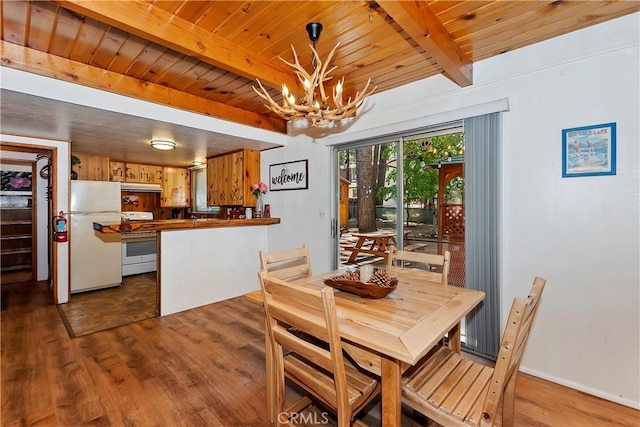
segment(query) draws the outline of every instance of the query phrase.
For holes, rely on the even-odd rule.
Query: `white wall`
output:
[[[18,143],[27,146],[47,149],[56,150],[57,154],[57,162],[56,167],[58,172],[56,178],[57,196],[53,205],[54,212],[62,211],[69,212],[69,187],[70,165],[70,143],[66,141],[44,139],[4,134],[0,134],[0,141],[10,143]],[[51,279],[56,280],[57,288],[57,299],[58,303],[64,303],[68,302],[69,296],[69,242],[64,243],[56,243],[57,259],[57,275]],[[38,235],[39,242],[44,238],[39,230]],[[41,222],[41,214],[38,214],[38,221]],[[38,202],[40,205],[41,201],[39,198]],[[38,255],[40,260],[40,249]]]
[[[634,14],[474,64],[474,86],[461,89],[439,76],[376,95],[367,100],[370,110],[339,135],[340,140],[387,133],[401,121],[432,123],[433,117],[508,97],[510,112],[504,113],[502,260],[502,317],[506,316],[513,297],[526,295],[536,274],[546,278],[548,283],[522,366],[524,371],[636,408],[640,407],[640,271],[640,207],[639,58],[640,14]],[[322,150],[323,140],[315,141],[301,134],[285,148],[262,153],[263,181],[268,179],[268,164],[308,158],[310,190],[266,194],[275,216],[284,217],[281,226],[269,230],[269,251],[304,243],[309,243],[315,273],[331,267],[329,218],[319,218],[318,210],[330,208],[329,148]],[[609,122],[617,122],[617,175],[566,179],[561,178],[561,129]]]
[[[292,190],[267,192],[264,196],[264,203],[271,204],[271,216],[281,218],[281,224],[269,227],[268,240],[268,251],[277,251],[299,246],[305,243],[309,245],[310,258],[312,262],[312,272],[321,272],[331,270],[331,241],[329,237],[331,232],[330,187],[330,176],[328,172],[329,152],[324,144],[302,137],[289,140],[287,150],[279,149],[263,151],[261,155],[261,181],[269,183],[269,164],[308,159],[308,190]],[[321,211],[326,212],[325,216],[321,218]]]
[[[267,250],[267,230],[278,225],[269,226],[204,228],[160,232],[161,261],[158,267],[162,285],[161,294],[161,315],[163,316],[242,295],[260,288],[258,276],[260,265],[258,253],[262,250]]]

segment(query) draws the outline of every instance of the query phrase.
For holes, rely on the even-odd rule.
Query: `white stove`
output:
[[[122,233],[122,275],[125,276],[157,271],[157,233],[154,231],[132,231],[134,232]],[[122,218],[131,221],[146,221],[153,220],[153,212],[122,212]]]
[[[122,217],[127,219],[131,221],[150,220],[153,220],[153,214],[154,213],[150,212],[149,212],[127,211],[129,212],[122,212]]]

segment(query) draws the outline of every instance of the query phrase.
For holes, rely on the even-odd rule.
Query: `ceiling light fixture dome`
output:
[[[311,48],[313,53],[312,60],[313,71],[309,74],[299,63],[295,48],[291,45],[294,57],[294,64],[279,57],[283,62],[293,68],[304,90],[304,96],[297,98],[284,83],[282,86],[282,105],[277,104],[269,94],[260,81],[256,79],[261,91],[253,85],[253,90],[263,99],[267,102],[266,107],[286,120],[298,120],[305,117],[313,127],[326,125],[334,121],[355,115],[364,98],[372,93],[376,88],[369,89],[371,81],[369,78],[362,92],[357,92],[354,98],[349,97],[346,103],[343,102],[344,77],[341,78],[333,88],[331,101],[324,88],[324,82],[333,78],[329,76],[338,66],[328,67],[339,44],[339,41],[328,55],[326,60],[323,64],[314,46],[319,38],[323,27],[320,22],[310,22],[306,27],[309,37],[313,44]]]
[[[151,146],[154,148],[161,150],[170,150],[175,149],[176,145],[176,143],[172,141],[166,140],[159,140],[155,139],[151,141]]]

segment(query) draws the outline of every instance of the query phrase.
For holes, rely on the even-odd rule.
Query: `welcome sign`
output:
[[[269,166],[269,174],[270,190],[272,191],[308,189],[308,160],[299,160],[297,161],[274,164]]]

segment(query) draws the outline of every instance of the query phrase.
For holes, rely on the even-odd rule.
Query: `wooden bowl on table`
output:
[[[397,286],[398,280],[389,276],[385,269],[375,269],[372,277],[369,282],[363,282],[359,280],[359,271],[348,272],[342,275],[323,280],[325,284],[341,291],[357,295],[366,298],[378,299],[386,296],[394,290]]]

